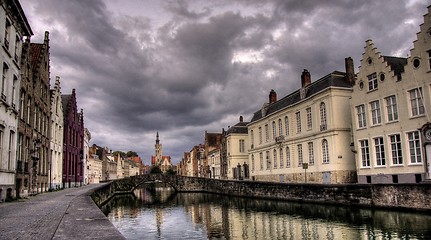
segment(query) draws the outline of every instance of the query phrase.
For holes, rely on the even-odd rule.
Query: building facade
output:
[[[430,43],[431,39],[431,19],[429,6],[428,13],[424,17],[424,22],[420,27],[420,31],[408,58],[403,58],[381,55],[371,40],[367,40],[365,48],[360,64],[357,81],[353,88],[352,101],[352,113],[354,137],[354,143],[356,151],[356,160],[359,183],[411,183],[420,182],[429,177],[430,171],[429,160],[431,156],[430,146],[431,138],[430,130],[431,96],[431,47]]]
[[[64,123],[63,114],[63,109],[61,96],[60,77],[57,76],[54,85],[53,89],[51,89],[51,110],[50,129],[51,133],[50,138],[51,163],[49,177],[50,175],[50,189],[57,189],[62,188],[63,153],[63,136],[64,132],[63,127]]]
[[[227,165],[227,178],[230,179],[241,179],[239,180],[248,179],[250,177],[248,165],[249,160],[248,153],[249,146],[248,141],[248,130],[247,126],[248,122],[244,122],[241,115],[238,123],[231,127],[225,132],[223,134],[226,139]]]
[[[248,126],[249,146],[249,160],[252,179],[265,181],[288,182],[342,183],[356,182],[355,159],[350,147],[352,141],[351,128],[350,100],[352,89],[351,85],[354,81],[354,75],[353,60],[349,57],[346,61],[346,68],[347,74],[335,71],[312,83],[310,73],[305,69],[301,76],[301,88],[278,101],[275,91],[271,91],[269,95],[269,102],[256,112]]]
[[[2,71],[2,76],[0,88],[0,201],[8,200],[20,195],[21,190],[28,195],[29,177],[29,168],[30,162],[21,145],[17,146],[17,138],[21,138],[20,144],[23,144],[23,135],[19,133],[17,120],[20,115],[19,107],[20,103],[20,89],[22,78],[21,66],[21,61],[25,62],[29,61],[29,58],[22,59],[23,37],[27,37],[28,41],[33,34],[19,1],[15,0],[12,1],[0,0],[0,26],[1,52],[0,56]],[[16,156],[17,150],[22,151],[20,156]],[[20,180],[17,183],[16,178]]]
[[[83,170],[84,168],[83,184],[86,185],[90,182],[88,181],[89,169],[89,149],[90,145],[91,135],[90,131],[86,128],[84,128],[84,132],[83,157],[83,163],[84,165]]]
[[[211,173],[211,170],[209,166],[209,152],[214,150],[216,149],[220,149],[221,139],[223,137],[222,133],[208,133],[206,130],[205,133],[204,143],[205,149],[205,154],[200,162],[199,166],[200,164],[199,170],[200,168],[199,176],[202,177],[210,177]]]
[[[84,134],[84,118],[82,110],[78,112],[77,106],[75,89],[73,89],[72,94],[62,95],[62,100],[64,120],[64,136],[63,159],[63,186],[68,188],[82,185],[83,181],[83,170],[84,166],[83,162]]]
[[[220,148],[216,148],[218,149],[214,149],[208,153],[208,163],[210,171],[210,175],[209,178],[221,179],[220,174]]]

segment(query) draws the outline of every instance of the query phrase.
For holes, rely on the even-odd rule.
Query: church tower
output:
[[[160,164],[162,160],[162,145],[160,143],[158,130],[156,136],[155,153],[155,160],[156,164]]]

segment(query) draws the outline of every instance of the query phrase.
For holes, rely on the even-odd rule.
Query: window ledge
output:
[[[410,116],[409,120],[410,119],[414,119],[418,118],[425,117],[425,114],[419,114],[421,115]]]

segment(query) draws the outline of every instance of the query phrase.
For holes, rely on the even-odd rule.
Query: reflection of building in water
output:
[[[163,209],[157,208],[156,211],[156,220],[157,230],[160,236],[161,230],[161,226],[163,222]]]

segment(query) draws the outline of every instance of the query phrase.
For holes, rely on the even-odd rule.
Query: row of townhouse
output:
[[[431,167],[431,43],[431,7],[427,11],[408,58],[381,55],[371,41],[367,39],[364,53],[360,61],[359,72],[355,75],[353,59],[345,58],[346,72],[334,71],[312,83],[310,71],[304,70],[300,78],[301,88],[278,100],[274,89],[269,94],[269,101],[253,114],[250,122],[244,122],[241,116],[239,123],[222,132],[222,138],[219,147],[203,157],[209,159],[208,168],[209,176],[216,178],[285,182],[346,183],[415,183],[430,179]],[[180,167],[189,167],[181,161]]]
[[[89,140],[89,133],[84,135],[84,123],[83,112],[77,110],[75,89],[71,94],[62,94],[60,90],[60,77],[55,78],[54,88],[50,89],[50,56],[49,33],[45,32],[43,43],[31,43],[30,39],[33,33],[18,0],[0,0],[0,59],[1,63],[0,108],[0,202],[9,199],[26,196],[54,189],[79,185],[84,183],[84,157],[84,146]]]
[[[141,159],[139,156],[133,157],[123,157],[119,154],[116,154],[106,148],[98,146],[94,143],[89,149],[88,153],[89,155],[89,162],[87,166],[88,176],[88,183],[90,184],[99,183],[103,181],[115,180],[147,173],[146,172],[146,168],[143,164]]]

